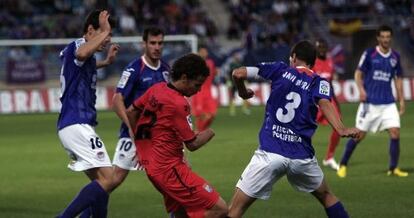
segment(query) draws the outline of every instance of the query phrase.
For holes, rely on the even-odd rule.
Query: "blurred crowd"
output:
[[[118,19],[118,27],[114,31],[114,36],[127,36],[140,35],[145,27],[155,25],[162,27],[167,35],[182,34],[196,34],[199,38],[199,42],[207,45],[213,60],[226,71],[236,55],[243,65],[253,65],[259,62],[276,61],[288,61],[290,46],[301,39],[309,39],[320,36],[313,33],[314,26],[327,24],[326,22],[314,23],[313,17],[323,17],[329,20],[330,33],[351,34],[363,25],[371,25],[390,18],[388,21],[398,32],[402,33],[405,45],[414,54],[414,4],[409,0],[322,0],[318,1],[298,0],[220,0],[216,2],[224,5],[228,14],[228,24],[223,32],[219,32],[221,23],[214,23],[211,17],[214,13],[209,12],[201,0],[45,0],[0,0],[0,39],[64,38],[73,38],[81,36],[81,32],[84,17],[98,5],[106,8]],[[58,62],[55,50],[61,47],[51,49],[34,47],[24,48],[24,52],[35,59],[47,61],[45,70],[55,69],[53,62]],[[236,40],[241,42],[240,46],[229,50],[221,49],[227,45],[217,40],[219,34],[224,35],[230,41]],[[8,56],[13,60],[13,52],[22,48],[0,48],[0,54]],[[332,44],[332,51],[336,52],[343,65],[343,46]],[[164,50],[164,55],[169,59],[177,55],[176,50],[173,46]],[[135,50],[125,55],[120,55],[120,63],[125,64],[131,59],[130,55]],[[47,73],[48,77],[54,77],[58,75],[57,71],[51,76]],[[0,65],[5,66],[5,60],[0,60]],[[317,8],[312,15],[312,9]],[[100,5],[103,1],[107,5]],[[123,50],[133,49],[128,47]],[[101,77],[106,78],[107,74]]]
[[[28,0],[1,0],[0,5],[0,39],[7,39],[51,38],[64,38],[77,37],[81,35],[80,28],[83,24],[83,19],[89,12],[95,8],[98,0],[38,0],[34,1]],[[118,18],[119,28],[116,29],[115,35],[129,36],[130,35],[139,35],[146,26],[152,25],[156,25],[164,27],[167,34],[196,34],[201,37],[214,37],[217,33],[215,25],[207,16],[205,11],[201,8],[199,0],[141,0],[137,1],[131,0],[108,0],[108,10]]]

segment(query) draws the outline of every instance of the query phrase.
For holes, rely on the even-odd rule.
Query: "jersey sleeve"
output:
[[[82,67],[84,63],[84,61],[79,61],[81,60],[76,59],[76,52],[82,44],[86,43],[85,39],[84,38],[80,38],[75,41],[75,49],[73,50],[74,62],[78,67]]]
[[[398,77],[402,77],[403,75],[403,71],[401,66],[400,55],[398,54],[396,54],[396,62],[395,71],[395,75]]]
[[[273,81],[277,80],[280,76],[282,71],[286,69],[287,69],[288,66],[285,63],[281,62],[264,62],[257,65],[255,66],[260,69],[259,70],[258,75],[265,79]]]
[[[331,100],[332,94],[333,96],[333,91],[330,84],[327,80],[320,77],[319,77],[315,79],[315,82],[311,89],[313,99],[316,103],[319,99],[324,99]]]
[[[139,76],[139,72],[136,70],[141,68],[135,66],[140,64],[134,64],[134,62],[132,62],[124,69],[120,78],[119,82],[118,82],[116,91],[117,93],[121,93],[124,97],[131,95],[130,94],[133,90],[134,85],[134,81],[136,81]]]
[[[194,140],[196,135],[195,134],[192,129],[191,124],[190,107],[188,104],[178,103],[175,106],[175,110],[174,108],[170,108],[171,112],[173,112],[173,116],[172,117],[173,121],[173,125],[177,134],[183,141],[184,142],[188,142]]]
[[[367,49],[361,56],[361,57],[358,64],[358,69],[365,73],[368,72],[369,72],[370,66],[370,58],[368,54],[368,53]]]

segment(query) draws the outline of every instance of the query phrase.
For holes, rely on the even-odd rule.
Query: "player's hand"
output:
[[[403,99],[399,101],[400,106],[399,109],[399,114],[400,116],[404,114],[405,112],[405,102]]]
[[[343,130],[339,131],[338,132],[341,137],[347,137],[356,138],[360,138],[361,131],[359,129],[355,128],[344,128]]]
[[[240,89],[239,92],[239,96],[244,99],[248,99],[253,97],[254,96],[254,92],[253,90],[248,88],[247,90],[246,88],[246,92],[240,92]]]
[[[361,90],[360,88],[359,93],[360,102],[366,102],[367,98],[366,100],[367,96],[366,91],[362,89]]]
[[[116,56],[120,48],[121,47],[117,44],[111,44],[107,54],[106,60],[107,64],[112,64],[115,59]]]
[[[108,11],[104,10],[100,12],[99,17],[99,26],[102,31],[112,32],[111,31],[111,27],[108,20],[110,15],[109,15]]]

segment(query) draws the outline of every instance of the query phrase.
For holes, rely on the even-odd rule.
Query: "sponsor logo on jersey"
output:
[[[146,77],[141,80],[144,82],[146,82],[152,80],[152,77]]]
[[[321,81],[320,84],[319,88],[319,92],[320,94],[329,96],[330,94],[330,84],[326,81]]]

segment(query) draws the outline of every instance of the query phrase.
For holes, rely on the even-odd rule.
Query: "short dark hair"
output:
[[[164,31],[160,28],[152,26],[150,27],[148,27],[144,29],[143,35],[142,37],[143,41],[147,41],[149,35],[154,36],[163,35],[164,37]]]
[[[393,31],[391,27],[387,25],[382,25],[378,27],[376,32],[376,36],[379,36],[381,32],[390,32],[391,34],[392,35],[393,35]]]
[[[177,59],[174,63],[172,67],[171,73],[171,77],[172,81],[176,81],[180,79],[183,74],[186,74],[188,79],[191,80],[195,80],[199,78],[200,76],[203,77],[207,77],[209,74],[209,69],[206,64],[205,60],[200,57],[199,55],[191,53],[189,53]]]
[[[95,10],[89,13],[84,24],[83,31],[83,33],[87,33],[89,25],[93,25],[92,26],[95,30],[99,28],[99,14],[105,9],[97,9],[99,10]],[[111,27],[111,28],[115,28],[116,26],[116,22],[115,18],[111,15],[112,16],[109,16],[108,20]]]
[[[310,66],[311,67],[313,67],[314,63],[315,63],[316,55],[317,54],[315,46],[310,42],[306,40],[304,40],[295,44],[291,51],[290,56],[293,56],[293,54],[296,54],[296,58],[306,62],[306,64]]]

